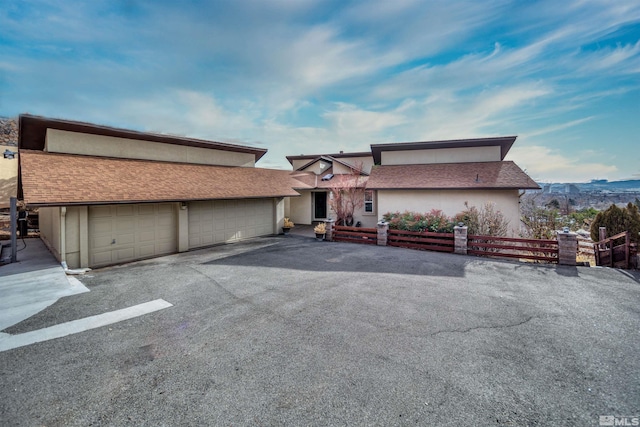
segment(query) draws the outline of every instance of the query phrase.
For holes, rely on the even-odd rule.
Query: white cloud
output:
[[[535,180],[549,182],[585,182],[596,177],[605,177],[618,172],[617,166],[582,159],[578,151],[574,156],[570,157],[548,147],[542,146],[529,146],[524,145],[514,146],[506,158],[514,161],[522,168]]]
[[[354,137],[360,139],[370,139],[373,135],[382,133],[389,128],[398,126],[407,122],[406,117],[393,111],[386,112],[368,111],[360,109],[353,105],[338,103],[336,110],[327,112],[323,115],[329,121],[331,129],[340,135]]]
[[[593,116],[575,120],[568,122],[546,127],[537,129],[532,131],[520,134],[521,138],[533,137],[555,132],[576,126],[578,126],[593,119]]]
[[[188,90],[173,90],[148,99],[135,98],[124,100],[114,109],[114,115],[120,116],[120,120],[125,120],[136,127],[149,131],[228,141],[237,139],[247,135],[247,131],[255,127],[251,117],[224,109],[212,96]]]
[[[599,50],[592,53],[587,53],[583,55],[583,65],[580,69],[584,72],[589,71],[600,71],[615,68],[615,72],[619,74],[626,72],[636,73],[640,64],[640,41],[634,44],[618,45],[615,49],[605,48]]]

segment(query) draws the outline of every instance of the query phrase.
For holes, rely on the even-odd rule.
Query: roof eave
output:
[[[393,143],[375,144],[371,144],[371,150],[375,165],[381,165],[381,153],[384,151],[402,151],[426,149],[447,148],[461,148],[485,146],[501,146],[501,160],[503,160],[518,136],[506,136],[502,137],[477,138],[467,139],[446,140],[413,142]]]
[[[349,153],[344,153],[324,154],[298,155],[294,155],[286,156],[286,158],[292,166],[294,160],[302,160],[315,159],[319,157],[331,157],[337,159],[341,158],[356,157],[371,157],[372,153],[370,152],[353,152]]]
[[[100,135],[178,145],[198,147],[226,151],[253,154],[257,163],[267,152],[267,149],[232,144],[171,135],[143,132],[62,119],[56,119],[22,113],[19,117],[19,131],[18,147],[20,148],[40,151],[44,150],[45,138],[47,128],[96,135]]]
[[[288,197],[298,197],[301,195],[296,192],[296,194],[291,193],[283,194],[264,195],[227,197],[203,198],[160,199],[146,200],[124,200],[116,201],[104,200],[102,201],[98,200],[77,202],[73,201],[39,202],[31,202],[25,201],[25,204],[30,207],[51,207],[74,206],[108,205],[136,204],[149,203],[168,203],[191,202],[200,201],[223,200],[234,200],[239,198],[246,199],[262,199]]]
[[[461,186],[449,187],[392,187],[370,186],[367,186],[366,189],[371,190],[394,190],[392,191],[401,190],[468,190],[514,190],[537,189],[541,188],[538,186],[493,186],[463,187]]]

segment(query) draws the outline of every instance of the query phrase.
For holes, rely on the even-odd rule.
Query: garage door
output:
[[[194,248],[207,246],[220,243],[232,242],[249,238],[273,234],[274,212],[272,199],[246,199],[244,200],[228,200],[197,202],[190,202],[188,208],[189,238],[189,247]]]
[[[176,209],[174,204],[158,204],[117,205],[101,206],[89,206],[89,260],[91,268],[130,261],[138,259],[173,253],[177,252],[177,232]]]

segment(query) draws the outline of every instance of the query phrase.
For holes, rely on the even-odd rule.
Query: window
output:
[[[371,190],[365,190],[364,195],[364,209],[365,213],[374,213],[373,204],[374,204],[373,199],[373,191]]]

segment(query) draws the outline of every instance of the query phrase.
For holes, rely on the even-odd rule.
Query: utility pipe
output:
[[[14,197],[10,197],[10,212],[11,234],[11,257],[10,262],[13,263],[17,261],[17,199]]]
[[[67,210],[65,206],[61,207],[60,224],[60,256],[61,262],[64,268],[67,269],[66,262],[66,214]]]

